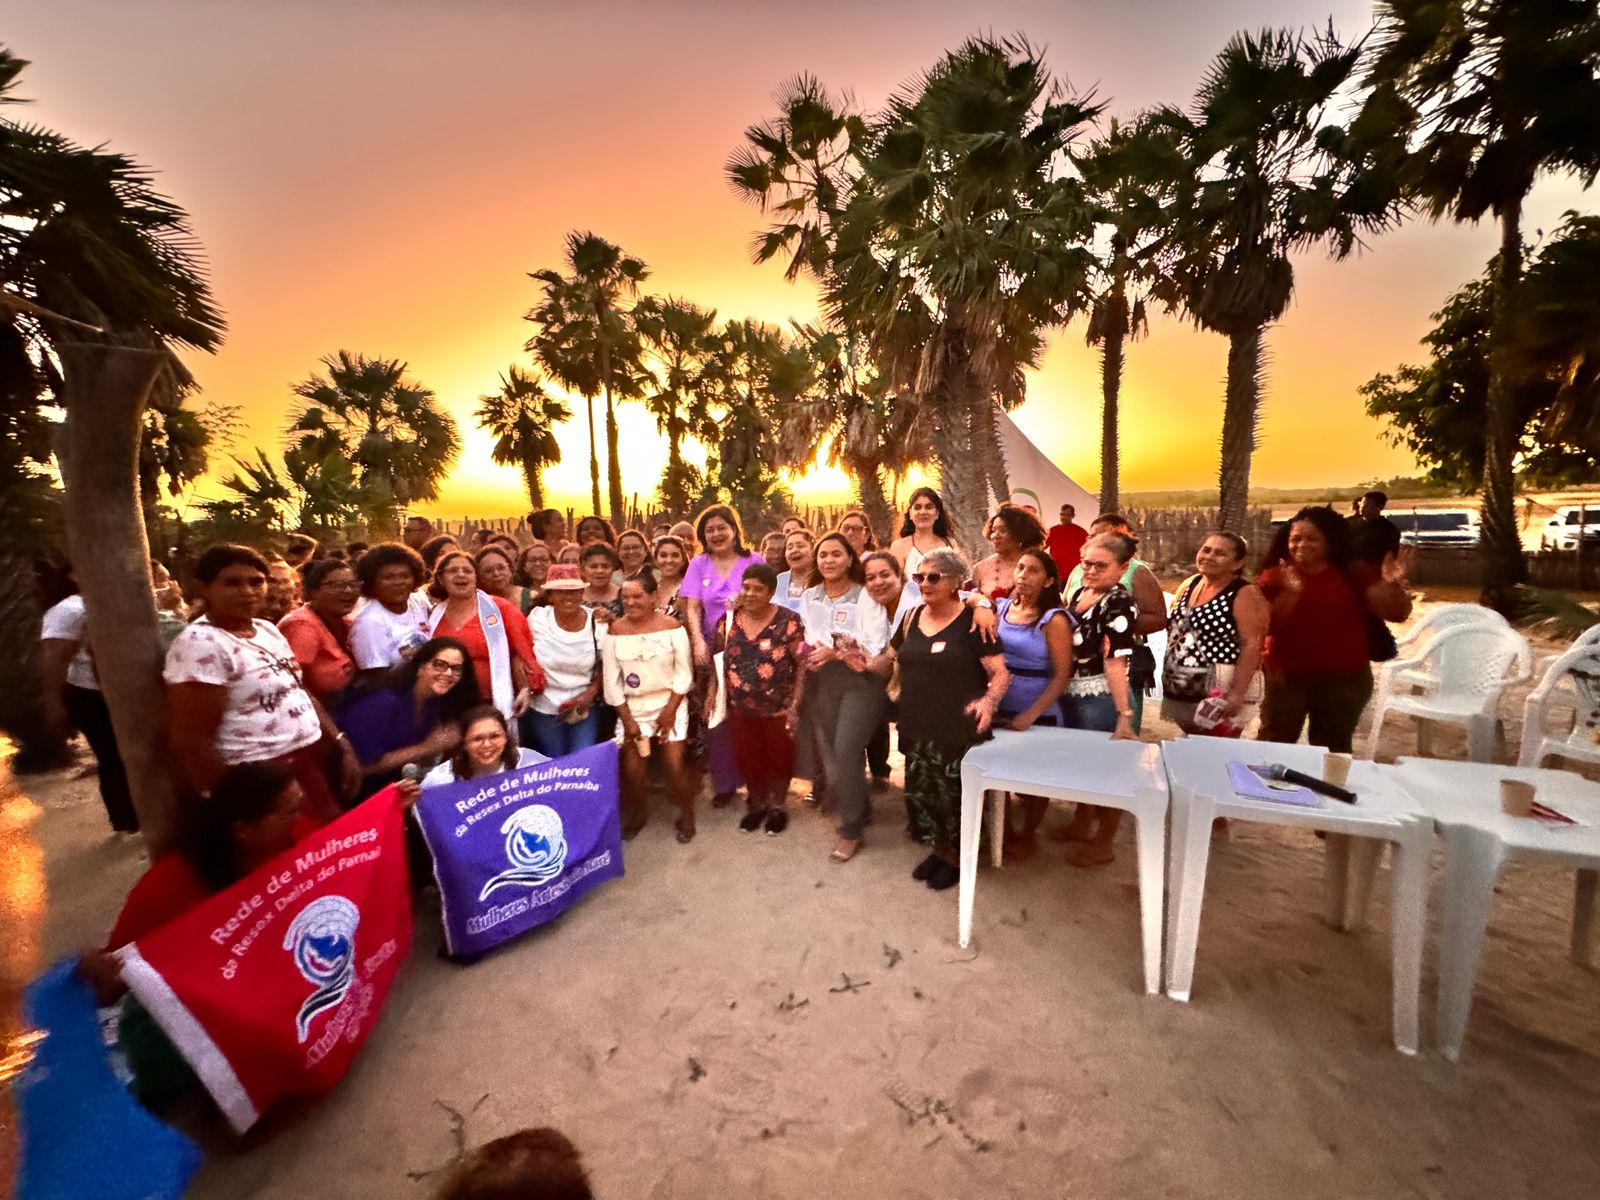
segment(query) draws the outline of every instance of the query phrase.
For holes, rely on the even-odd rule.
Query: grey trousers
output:
[[[864,752],[882,722],[887,706],[884,679],[872,674],[854,672],[842,663],[831,662],[814,673],[807,682],[812,721],[814,764],[818,781],[825,783],[836,805],[839,837],[858,840],[870,813],[870,800],[864,772]]]

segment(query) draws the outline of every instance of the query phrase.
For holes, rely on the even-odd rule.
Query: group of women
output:
[[[572,753],[610,738],[621,748],[623,830],[630,836],[647,822],[651,773],[662,776],[680,842],[695,837],[696,761],[703,758],[715,809],[745,793],[741,829],[783,832],[791,780],[810,781],[809,803],[835,815],[834,863],[849,863],[864,847],[879,781],[887,776],[890,726],[898,726],[909,834],[930,849],[915,878],[938,890],[955,883],[961,757],[992,729],[1081,728],[1124,739],[1140,736],[1143,692],[1155,670],[1144,637],[1166,628],[1162,714],[1188,732],[1237,733],[1259,712],[1262,738],[1292,742],[1308,723],[1311,741],[1347,751],[1369,691],[1376,628],[1407,615],[1403,563],[1356,560],[1343,521],[1327,509],[1306,509],[1281,528],[1254,584],[1245,578],[1247,547],[1235,534],[1211,534],[1168,605],[1120,516],[1097,518],[1072,577],[1063,582],[1032,512],[1005,505],[988,521],[989,555],[969,566],[939,495],[926,487],[913,493],[896,536],[880,550],[867,517],[854,510],[820,536],[792,517],[753,550],[733,510],[717,504],[701,513],[688,534],[617,534],[599,517],[578,521],[576,547],[536,513],[536,542],[518,552],[491,540],[471,555],[444,536],[415,551],[396,542],[372,547],[356,562],[316,559],[303,568],[304,602],[274,624],[261,619],[271,565],[247,547],[213,546],[195,564],[193,595],[201,612],[174,639],[166,661],[172,743],[190,791],[205,796],[231,767],[267,762],[296,779],[305,815],[324,821],[354,801],[402,778],[434,781]],[[1111,862],[1119,813],[1083,807],[1059,836],[1082,843],[1069,858],[1082,867]],[[1030,853],[1047,805],[1024,796],[1011,853]]]

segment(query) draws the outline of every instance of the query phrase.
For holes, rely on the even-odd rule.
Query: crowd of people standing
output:
[[[1251,580],[1244,539],[1217,531],[1200,545],[1193,573],[1165,595],[1123,516],[1102,513],[1083,529],[1068,505],[1049,531],[1030,507],[1000,505],[979,539],[963,538],[934,489],[917,488],[895,528],[879,531],[856,509],[825,531],[789,516],[755,537],[727,505],[711,505],[691,523],[618,531],[597,515],[568,524],[553,509],[532,514],[524,541],[483,530],[462,541],[411,516],[399,540],[330,555],[298,535],[277,557],[232,544],[202,552],[185,593],[162,571],[153,579],[169,641],[164,668],[172,759],[180,790],[199,808],[233,769],[260,763],[295,781],[302,816],[320,823],[388,784],[423,785],[569,754],[609,739],[620,747],[623,831],[631,837],[648,821],[653,783],[665,785],[680,842],[694,838],[702,773],[715,811],[744,798],[740,829],[782,834],[793,780],[810,784],[806,802],[834,816],[833,862],[849,863],[863,848],[890,770],[891,735],[899,733],[908,834],[930,851],[913,875],[937,891],[955,883],[961,758],[994,729],[1082,728],[1122,740],[1141,736],[1145,696],[1160,675],[1162,716],[1188,733],[1237,734],[1259,718],[1260,737],[1349,749],[1388,630],[1410,607],[1399,548],[1323,508],[1306,508],[1282,525]],[[81,597],[52,607],[43,628],[53,715],[85,731],[99,763],[101,792],[114,829],[138,828],[87,645]],[[1060,836],[1080,843],[1068,860],[1084,868],[1113,861],[1119,811],[1082,807]],[[1022,796],[1013,852],[1031,853],[1047,804]],[[1165,661],[1156,664],[1146,638],[1167,632]]]

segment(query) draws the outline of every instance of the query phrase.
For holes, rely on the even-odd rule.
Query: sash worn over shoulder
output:
[[[499,608],[490,596],[480,589],[476,594],[478,618],[487,644],[490,665],[492,698],[494,705],[508,720],[512,720],[515,695],[512,679],[509,639]],[[446,604],[441,602],[429,613],[428,624],[430,636],[436,632],[445,612]]]

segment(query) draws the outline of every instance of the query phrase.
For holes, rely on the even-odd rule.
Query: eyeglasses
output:
[[[1117,565],[1109,560],[1094,560],[1084,559],[1080,561],[1085,571],[1094,570],[1111,569]]]
[[[493,733],[474,735],[465,739],[469,744],[482,745],[506,741],[506,734],[497,731]]]
[[[459,676],[464,673],[465,665],[435,659],[426,664],[434,671],[444,674]]]
[[[913,582],[919,585],[926,583],[937,585],[947,576],[941,572],[913,572],[910,577]]]

